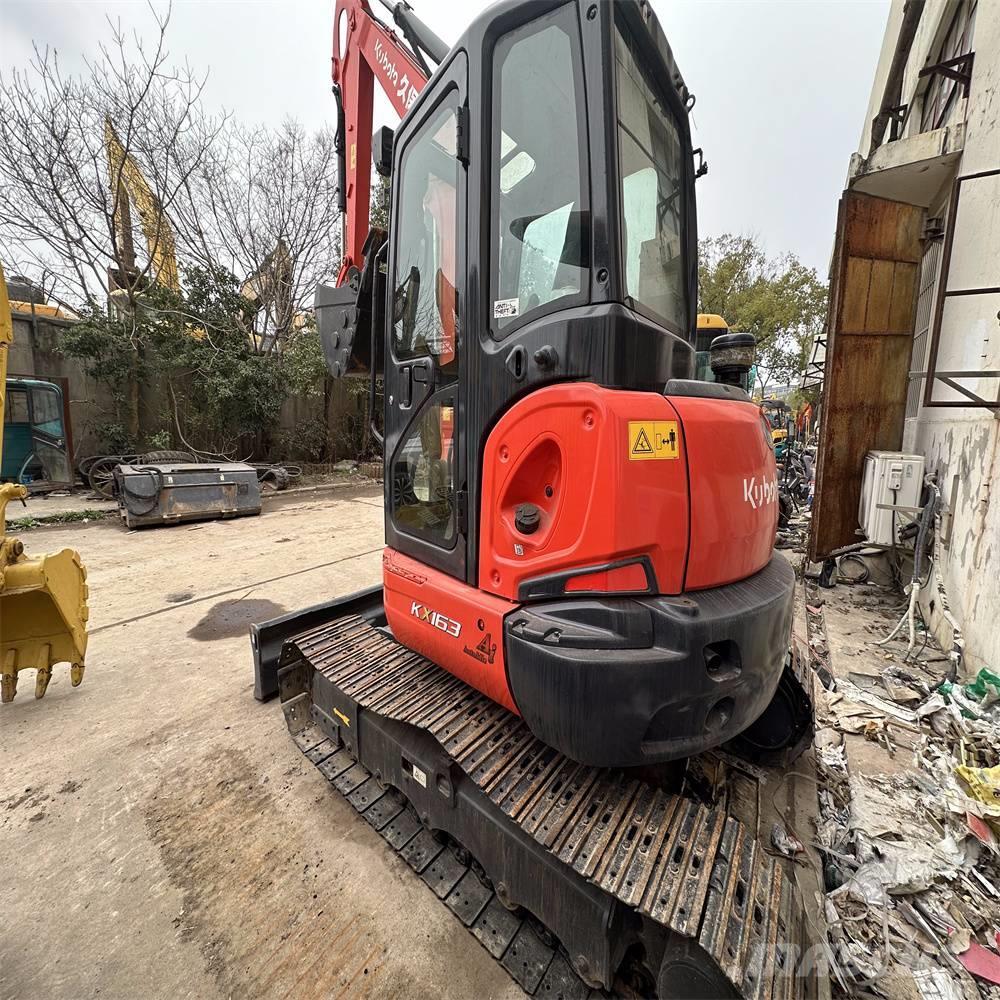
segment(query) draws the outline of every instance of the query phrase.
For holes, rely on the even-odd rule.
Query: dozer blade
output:
[[[323,774],[410,865],[530,996],[583,997],[610,990],[665,997],[746,997],[755,1000],[816,996],[811,935],[797,889],[784,869],[737,819],[622,772],[580,765],[535,739],[522,720],[422,657],[396,643],[385,628],[372,591],[344,600],[340,615],[290,638],[291,618],[274,627],[286,631],[277,677],[285,719],[298,746]],[[255,629],[258,683],[261,677],[261,637],[270,623]]]
[[[74,687],[82,682],[87,641],[86,623],[88,618],[86,572],[76,551],[66,549],[55,553],[32,557],[21,555],[0,570],[0,694],[4,703],[12,701],[16,693],[19,672],[26,669],[36,669],[35,698],[41,698],[45,693],[55,664],[67,661],[71,666],[71,681]]]

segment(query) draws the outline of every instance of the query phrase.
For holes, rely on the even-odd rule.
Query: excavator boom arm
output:
[[[112,195],[115,200],[115,221],[121,254],[127,269],[135,269],[134,251],[132,247],[131,221],[129,204],[134,205],[139,214],[142,231],[147,244],[152,278],[161,285],[177,292],[180,286],[173,231],[162,205],[133,158],[119,138],[110,120],[105,120],[105,145],[108,161]]]
[[[337,284],[342,286],[353,268],[360,269],[364,258],[363,248],[369,232],[374,84],[376,79],[401,119],[427,83],[428,75],[419,63],[424,61],[417,47],[412,48],[374,16],[367,0],[337,0],[333,41],[332,78],[338,101],[338,155],[340,167],[340,205],[343,216],[343,260]],[[439,41],[427,32],[430,58],[440,58]],[[407,27],[415,21],[402,4],[399,16]]]

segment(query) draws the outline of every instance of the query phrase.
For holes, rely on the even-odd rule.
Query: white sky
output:
[[[837,201],[846,177],[848,160],[859,142],[890,0],[652,0],[690,90],[696,94],[694,145],[704,147],[711,172],[698,181],[699,232],[705,236],[728,231],[757,234],[772,253],[791,251],[826,276],[833,239]],[[208,108],[225,107],[244,120],[275,124],[290,115],[313,129],[335,119],[330,77],[333,0],[175,0],[168,38],[172,56],[210,74],[205,94]],[[96,0],[0,0],[0,64],[5,70],[29,61],[32,42],[57,49],[64,69],[72,69],[108,35],[106,15],[146,34],[153,22],[145,3]],[[450,44],[485,3],[481,0],[412,0],[416,13]]]

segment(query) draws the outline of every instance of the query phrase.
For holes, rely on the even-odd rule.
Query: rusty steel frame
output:
[[[924,68],[917,73],[919,79],[935,75],[941,75],[961,84],[963,88],[963,97],[968,97],[971,85],[971,79],[975,53],[971,51],[952,58]]]
[[[1000,385],[998,385],[998,398],[993,401],[987,400],[956,382],[957,378],[1000,378],[1000,372],[989,370],[971,372],[967,371],[938,371],[937,365],[944,308],[947,298],[975,295],[1000,294],[1000,285],[950,290],[947,288],[962,185],[967,182],[1000,175],[1000,168],[957,177],[953,184],[943,245],[938,288],[931,330],[931,340],[926,373],[913,373],[912,377],[925,377],[922,405],[926,407],[945,408],[968,407],[972,406],[1000,411]],[[939,381],[967,398],[969,402],[962,400],[933,400],[934,384]]]

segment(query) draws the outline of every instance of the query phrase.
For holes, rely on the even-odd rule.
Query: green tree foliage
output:
[[[722,315],[734,331],[752,333],[757,343],[757,369],[761,392],[766,393],[769,386],[794,382],[807,363],[813,339],[823,328],[826,321],[828,289],[815,270],[802,264],[794,254],[786,253],[770,259],[757,239],[744,235],[726,234],[702,240],[699,249],[699,312]]]
[[[318,336],[310,317],[302,328],[285,335],[278,351],[253,332],[252,305],[240,292],[238,280],[223,268],[191,268],[184,273],[184,293],[176,293],[155,284],[147,288],[134,311],[90,307],[83,321],[64,331],[62,351],[83,361],[89,374],[108,388],[114,403],[116,424],[127,427],[128,387],[131,383],[160,387],[165,420],[174,432],[176,444],[219,454],[259,448],[276,426],[283,401],[291,395],[306,396],[322,392],[325,365]]]
[[[373,172],[371,196],[370,201],[370,226],[388,230],[390,221],[390,179]]]

